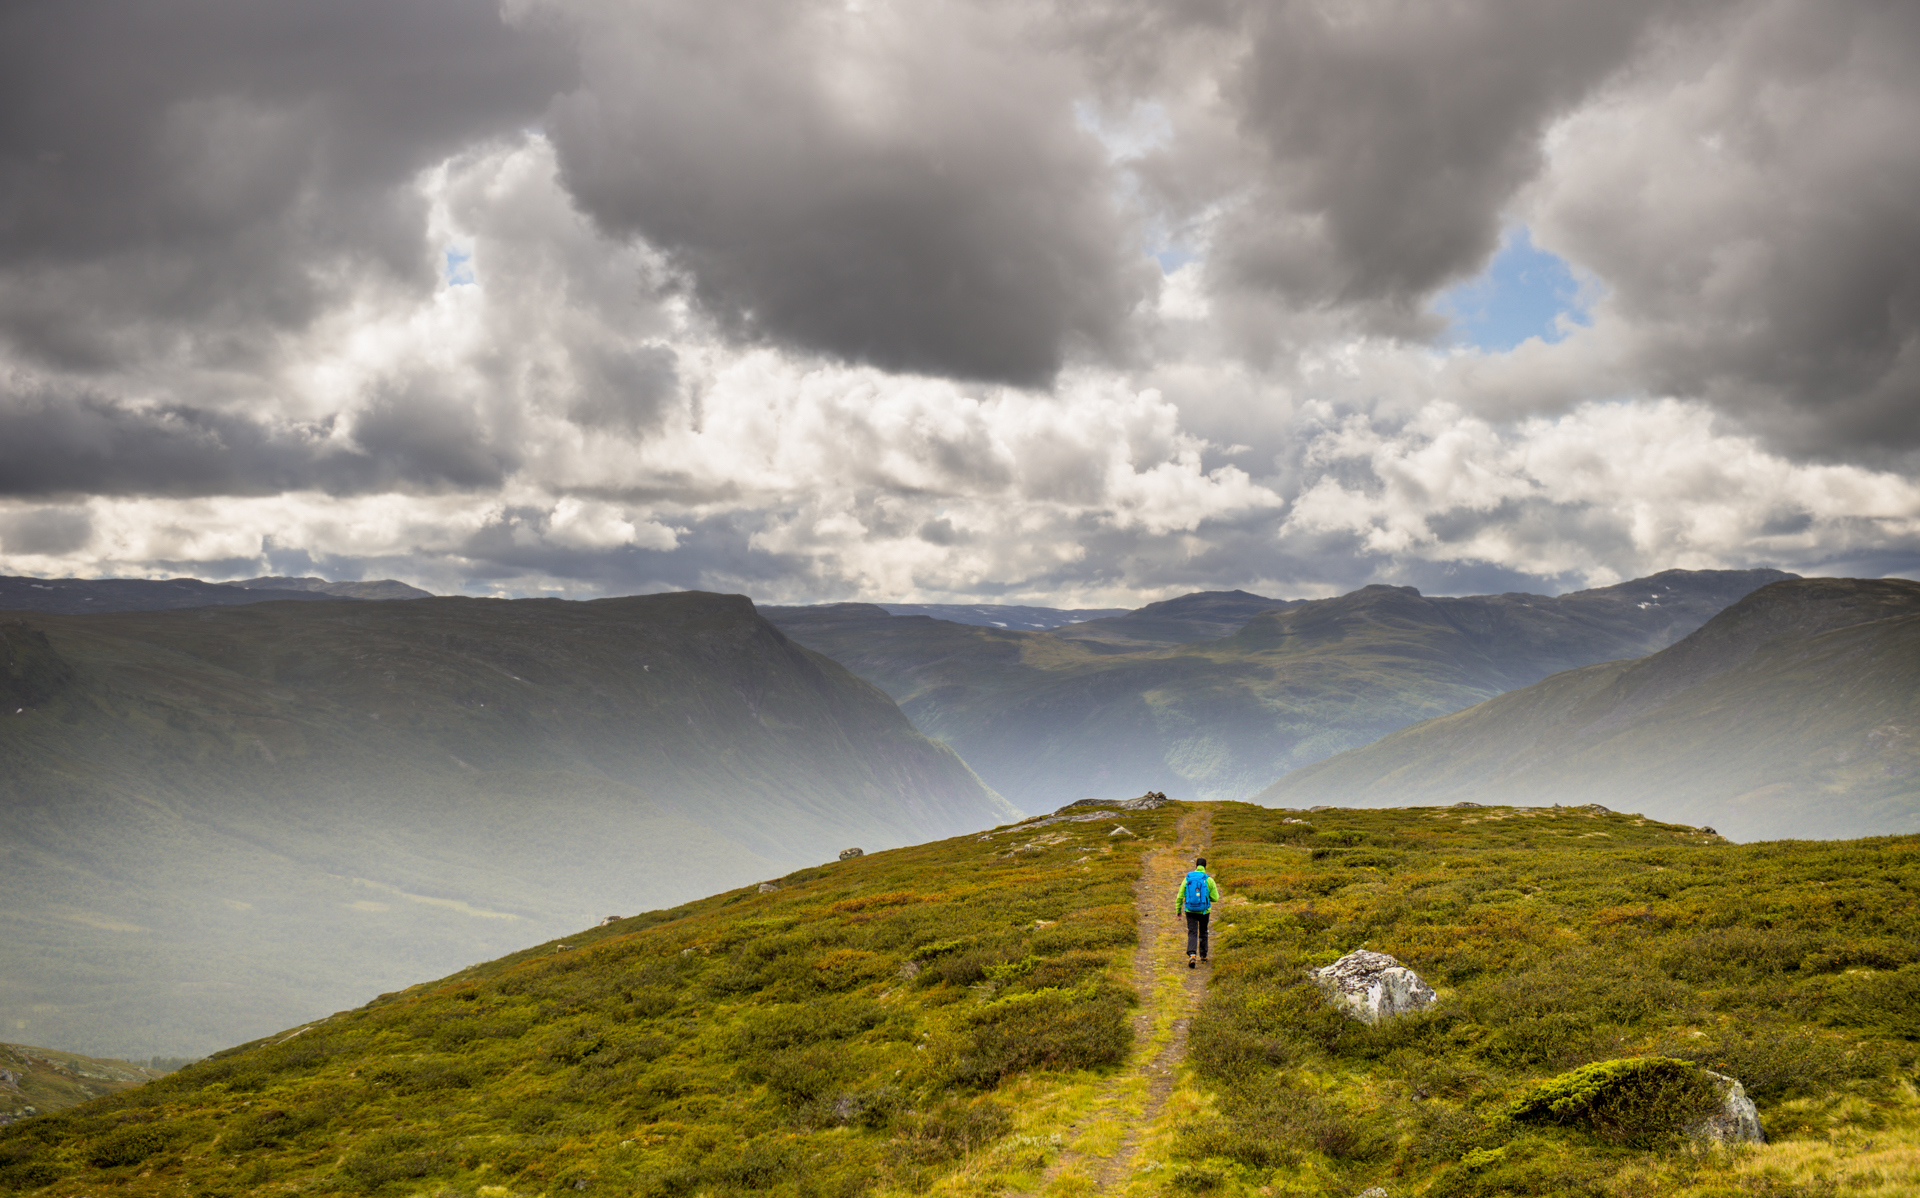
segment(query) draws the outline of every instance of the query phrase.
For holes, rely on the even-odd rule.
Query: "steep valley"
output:
[[[1558,597],[1530,595],[1427,597],[1410,588],[1373,586],[1333,599],[1289,603],[1240,592],[1202,593],[1147,606],[1134,613],[1038,632],[1020,632],[889,613],[871,604],[765,609],[767,617],[800,642],[833,658],[894,697],[921,730],[953,746],[989,785],[1024,810],[1046,810],[1079,796],[1133,793],[1143,787],[1200,800],[1242,799],[1284,774],[1414,723],[1461,709],[1575,666],[1644,655],[1671,644],[1753,589],[1788,576],[1772,570],[1675,572]]]
[[[196,1055],[418,977],[491,957],[564,929],[789,871],[855,845],[876,849],[994,823],[1010,811],[946,748],[919,735],[886,696],[767,625],[744,598],[690,593],[581,603],[458,599],[272,602],[171,612],[23,617],[0,630],[0,1023],[10,1038],[109,1056]]]

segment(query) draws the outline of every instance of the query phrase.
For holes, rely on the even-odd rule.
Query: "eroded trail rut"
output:
[[[1127,1069],[1106,1082],[1086,1126],[1074,1126],[1069,1146],[1044,1174],[1037,1195],[1123,1194],[1140,1163],[1141,1146],[1162,1119],[1186,1054],[1190,1022],[1205,994],[1207,966],[1189,971],[1185,962],[1185,921],[1176,910],[1178,885],[1197,855],[1204,855],[1211,843],[1211,810],[1203,807],[1182,817],[1176,826],[1176,843],[1148,856],[1135,890],[1140,938],[1132,963],[1131,980],[1142,1001],[1134,1017],[1136,1052]],[[1217,951],[1222,929],[1217,919],[1211,930]]]

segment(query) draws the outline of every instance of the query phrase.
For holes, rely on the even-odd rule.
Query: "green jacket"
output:
[[[1185,897],[1187,880],[1195,870],[1191,870],[1183,876],[1176,893],[1177,913],[1186,914]],[[1212,903],[1220,901],[1221,896],[1216,882],[1208,871],[1207,883],[1208,905],[1209,910]]]

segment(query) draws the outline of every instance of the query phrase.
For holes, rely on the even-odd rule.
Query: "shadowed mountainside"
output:
[[[1237,590],[1222,592],[1198,592],[1155,603],[1115,616],[1084,621],[1058,629],[1056,634],[1065,638],[1137,649],[1185,644],[1228,637],[1260,613],[1308,601],[1272,599]]]
[[[1338,598],[1285,604],[1238,592],[1209,593],[1153,605],[1129,616],[1047,632],[1018,632],[891,615],[871,604],[763,610],[797,640],[833,658],[893,696],[921,730],[952,745],[989,785],[1026,810],[1045,810],[1082,795],[1134,793],[1142,787],[1204,799],[1242,798],[1291,770],[1371,741],[1393,730],[1468,706],[1574,666],[1646,654],[1670,644],[1755,588],[1789,575],[1759,571],[1677,571],[1560,597],[1525,595],[1425,597],[1412,588],[1371,586]],[[1231,636],[1169,644],[1226,625],[1242,619]],[[1130,630],[1157,643],[1119,639]]]
[[[25,611],[66,614],[175,610],[200,607],[250,604],[276,600],[320,601],[334,597],[299,588],[279,590],[247,589],[231,585],[206,583],[189,577],[164,580],[122,579],[45,579],[0,575],[0,612]]]
[[[871,848],[994,824],[1010,811],[948,749],[920,735],[886,696],[762,621],[744,597],[692,593],[594,601],[437,599],[282,603],[84,617],[44,615],[4,626],[6,706],[0,736],[0,1023],[24,1038],[122,1057],[197,1053],[428,970],[452,968],[569,927],[785,871],[857,844]]]
[[[1920,831],[1920,583],[1901,580],[1806,579],[1774,583],[1743,599],[1679,642],[1642,660],[1605,663],[1563,673],[1463,711],[1401,730],[1377,742],[1290,773],[1255,797],[1262,804],[1391,806],[1461,801],[1581,804],[1591,802],[1709,824],[1736,838],[1829,837]]]

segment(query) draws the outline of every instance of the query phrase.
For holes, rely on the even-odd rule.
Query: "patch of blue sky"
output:
[[[445,250],[445,279],[449,286],[469,285],[477,283],[477,278],[473,267],[472,252],[455,247]]]
[[[1489,352],[1507,352],[1535,336],[1548,344],[1562,339],[1571,325],[1585,325],[1593,297],[1592,285],[1582,283],[1565,260],[1534,245],[1526,225],[1510,226],[1494,258],[1480,275],[1442,291],[1433,301],[1433,311],[1449,319],[1449,341]]]

